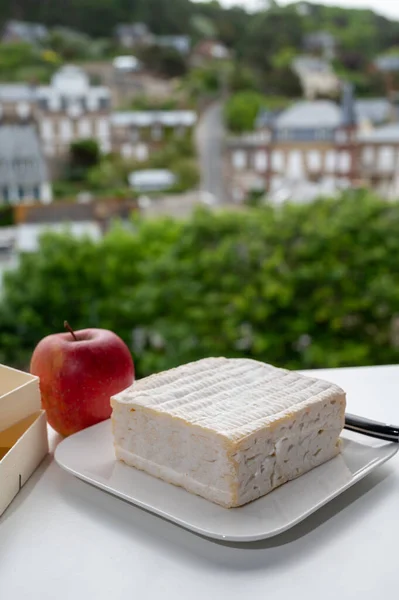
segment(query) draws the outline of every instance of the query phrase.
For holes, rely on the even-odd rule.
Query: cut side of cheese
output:
[[[284,483],[299,476],[337,455],[339,451],[339,437],[344,425],[346,402],[344,391],[334,384],[275,367],[250,359],[207,358],[139,380],[126,390],[112,397],[112,423],[116,456],[125,463],[226,507],[237,507],[259,498]]]

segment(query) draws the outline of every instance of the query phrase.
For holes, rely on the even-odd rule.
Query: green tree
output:
[[[90,189],[97,191],[103,191],[127,187],[127,178],[128,170],[122,161],[114,160],[104,160],[88,170],[86,179]]]
[[[70,149],[69,178],[73,181],[82,181],[86,179],[89,169],[99,164],[101,157],[99,146],[97,141],[93,139],[82,139],[71,144]]]
[[[187,66],[185,58],[178,51],[173,48],[162,47],[158,46],[151,46],[149,47],[143,48],[137,53],[140,59],[147,68],[157,74],[170,78],[183,76],[187,71]]]
[[[291,368],[310,368],[397,363],[399,359],[399,275],[396,262],[399,249],[399,204],[381,201],[367,192],[347,193],[339,200],[321,200],[309,205],[253,208],[239,213],[199,211],[191,220],[179,222],[167,219],[134,220],[129,228],[118,225],[101,241],[77,240],[67,235],[45,235],[37,253],[21,255],[19,268],[6,276],[0,314],[0,362],[26,367],[35,344],[46,334],[61,330],[65,318],[76,328],[93,326],[109,328],[117,332],[133,350],[139,376],[211,355],[244,356]]]
[[[263,95],[253,91],[242,91],[232,95],[226,103],[224,112],[226,123],[229,129],[234,132],[239,133],[250,131],[254,129],[256,119],[261,108],[266,107],[266,101]]]

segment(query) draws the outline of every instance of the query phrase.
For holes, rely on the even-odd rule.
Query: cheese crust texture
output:
[[[252,501],[334,457],[339,453],[339,437],[344,425],[346,402],[344,391],[334,384],[275,367],[250,359],[207,358],[139,380],[126,390],[112,397],[112,424],[116,457],[130,465],[225,507],[237,507]]]

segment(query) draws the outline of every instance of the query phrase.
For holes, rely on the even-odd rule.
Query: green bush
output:
[[[276,96],[266,96],[255,91],[247,90],[232,94],[225,105],[224,114],[226,124],[229,130],[236,133],[242,133],[254,130],[256,119],[260,110],[264,108],[272,111],[281,109],[286,107],[291,102],[286,97]]]
[[[206,356],[250,357],[290,368],[309,368],[396,363],[399,359],[399,271],[397,267],[399,248],[399,204],[382,202],[366,192],[347,194],[338,200],[321,200],[311,205],[255,208],[243,211],[212,213],[202,210],[186,223],[164,219],[132,222],[131,230],[117,226],[100,242],[73,239],[66,235],[45,235],[37,253],[22,256],[19,268],[6,276],[0,316],[0,362],[26,367],[35,344],[46,334],[60,330],[65,318],[77,329],[90,326],[110,328],[118,333],[132,348],[140,376]]]
[[[177,182],[172,191],[176,193],[188,191],[195,189],[198,185],[200,178],[197,162],[191,158],[184,158],[175,163],[173,167],[173,171],[177,177]]]
[[[90,169],[98,165],[101,159],[101,154],[98,142],[94,139],[83,139],[72,143],[70,147],[70,156],[68,168],[68,179],[71,181],[76,181],[78,182],[85,181]]]
[[[0,209],[0,227],[8,227],[14,225],[15,218],[14,217],[14,208],[11,206],[1,206]]]
[[[6,44],[0,44],[0,80],[5,82],[16,81],[36,83],[48,82],[52,74],[57,67],[57,63],[50,63],[46,60],[46,56],[45,52],[26,43],[10,43]]]

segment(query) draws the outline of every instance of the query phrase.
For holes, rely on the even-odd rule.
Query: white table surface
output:
[[[0,519],[0,600],[112,600],[149,599],[175,600],[181,598],[208,600],[257,598],[323,600],[362,599],[377,600],[395,593],[398,588],[399,546],[399,454],[392,460],[289,532],[266,541],[244,546],[214,542],[197,536],[86,484],[63,471],[48,457]],[[347,391],[349,412],[393,423],[399,423],[399,366],[317,371],[315,375],[334,381]],[[52,448],[58,442],[57,436],[51,432]]]

